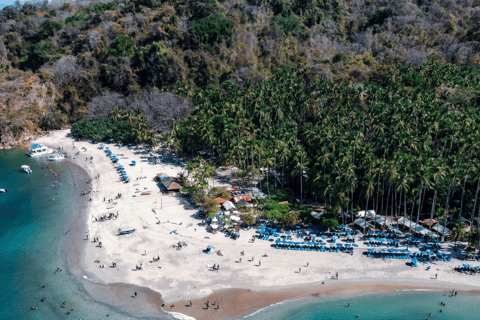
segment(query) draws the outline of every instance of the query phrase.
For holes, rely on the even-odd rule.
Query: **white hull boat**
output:
[[[0,189],[0,193],[7,193],[7,189]]]
[[[33,144],[29,151],[29,152],[27,155],[31,157],[37,157],[42,156],[53,153],[54,151],[54,150],[49,148],[46,146],[42,144]]]
[[[56,161],[65,159],[65,155],[63,154],[53,154],[48,157],[48,160],[52,161]]]
[[[33,172],[29,166],[27,165],[23,165],[21,166],[21,170],[22,170],[27,173],[31,173]]]

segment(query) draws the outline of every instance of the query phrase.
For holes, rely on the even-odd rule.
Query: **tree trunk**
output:
[[[462,190],[461,197],[460,213],[460,217],[462,217],[463,205],[464,199],[465,189],[468,173],[467,171],[467,174],[465,176]]]
[[[303,187],[302,183],[303,173],[303,155],[301,155],[301,159],[300,174],[300,181],[301,193],[300,197],[301,195],[301,205],[303,205]]]
[[[430,222],[432,221],[434,216],[435,210],[435,208],[437,196],[438,190],[437,192],[436,187],[435,185],[434,199],[433,197],[432,206],[430,220]],[[436,184],[438,184],[440,176],[438,175],[437,174]],[[431,231],[432,223],[430,223],[429,230]]]
[[[422,193],[423,187],[423,183],[422,186],[421,186],[419,191],[418,208],[416,222],[418,225],[419,220],[421,204]]]
[[[480,180],[478,180],[477,185],[475,197],[474,205],[471,216],[471,225],[473,229],[473,224],[475,212],[477,203],[478,195],[480,187]]]

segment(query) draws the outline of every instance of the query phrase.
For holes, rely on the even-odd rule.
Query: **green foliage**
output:
[[[73,124],[71,130],[72,135],[81,138],[93,139],[97,141],[105,141],[111,138],[117,141],[121,141],[125,143],[144,143],[150,146],[159,145],[154,137],[155,133],[146,129],[144,119],[140,111],[133,115],[129,109],[123,114],[119,114],[117,109],[113,109],[113,120],[104,117],[100,118],[93,118],[83,121],[79,121]]]
[[[334,230],[338,229],[340,224],[335,214],[330,212],[325,212],[320,218],[320,223],[321,225],[324,229],[325,230],[329,229]]]
[[[113,125],[109,119],[105,118],[99,118],[101,119],[94,118],[84,121],[79,121],[72,125],[71,132],[73,136],[84,138],[93,139],[97,141],[103,141],[107,140],[110,136],[112,131]]]
[[[29,68],[36,71],[45,63],[49,61],[54,58],[56,53],[60,51],[54,44],[52,41],[48,40],[43,42],[35,43],[30,44],[21,59],[19,60],[18,65],[21,68]]]
[[[41,29],[39,33],[41,38],[45,38],[52,37],[55,33],[55,31],[59,31],[62,27],[62,23],[58,21],[53,21],[49,19],[47,19],[41,24]]]
[[[117,4],[114,2],[111,2],[107,3],[94,3],[93,6],[94,12],[100,15],[104,14],[105,11],[109,10],[113,10],[117,9]]]
[[[111,45],[109,51],[109,53],[115,56],[125,56],[131,58],[135,55],[135,50],[134,52],[135,45],[135,41],[129,36],[125,35],[121,35],[121,36],[116,37],[112,44]]]
[[[207,17],[199,19],[198,21],[193,21],[188,31],[199,38],[200,43],[212,45],[219,42],[226,41],[228,46],[231,42],[231,37],[233,33],[233,29],[235,26],[235,22],[229,19],[225,19],[219,15],[212,15]]]
[[[285,17],[279,16],[274,16],[272,19],[272,24],[278,24],[286,35],[291,35],[298,36],[305,28],[305,27],[302,22],[301,18],[300,18],[296,16],[289,16]]]

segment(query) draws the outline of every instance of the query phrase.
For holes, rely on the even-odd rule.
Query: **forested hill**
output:
[[[8,6],[0,12],[0,143],[24,136],[35,130],[55,128],[89,117],[106,115],[116,105],[121,109],[140,107],[150,120],[149,125],[157,130],[169,118],[182,119],[193,106],[182,98],[197,88],[217,87],[229,79],[240,85],[251,78],[254,84],[261,79],[267,79],[285,67],[302,66],[306,68],[303,76],[337,82],[363,82],[389,65],[408,64],[415,66],[432,59],[445,63],[469,66],[480,64],[480,6],[480,1],[424,0],[415,1],[335,0],[288,0],[190,1],[127,0],[104,3],[91,3],[78,7],[68,3],[42,3]],[[176,93],[181,87],[183,97],[177,98]]]

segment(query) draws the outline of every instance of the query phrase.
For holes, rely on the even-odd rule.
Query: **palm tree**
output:
[[[457,241],[461,241],[464,239],[465,233],[464,226],[463,222],[456,222],[453,228],[452,229],[452,235],[451,233],[452,238],[455,242],[455,247],[456,249]]]
[[[120,119],[120,115],[118,107],[114,107],[112,112],[113,118],[114,121],[118,121]]]

